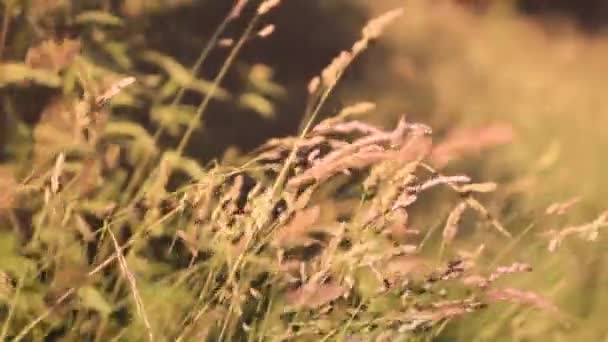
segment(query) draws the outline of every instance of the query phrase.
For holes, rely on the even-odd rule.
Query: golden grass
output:
[[[281,0],[262,0],[239,38],[227,45],[221,38],[230,23],[244,14],[248,1],[236,1],[186,77],[178,77],[185,69],[173,61],[163,64],[169,77],[164,79],[141,73],[136,77],[115,72],[60,45],[47,43],[31,49],[29,63],[64,81],[65,94],[45,108],[42,121],[33,130],[33,155],[1,169],[8,194],[0,198],[0,315],[4,320],[1,335],[14,341],[55,337],[103,340],[339,340],[426,339],[448,333],[450,323],[484,316],[476,313],[501,309],[500,303],[514,303],[496,317],[497,324],[478,329],[479,335],[493,336],[528,313],[549,314],[556,321],[541,321],[541,329],[561,324],[581,325],[553,301],[555,294],[517,280],[555,275],[554,269],[568,263],[559,252],[573,234],[594,241],[607,224],[605,213],[590,223],[552,231],[552,227],[566,225],[560,218],[575,202],[562,203],[536,218],[541,239],[530,240],[542,249],[548,264],[536,263],[525,250],[515,249],[529,231],[501,223],[500,185],[450,170],[454,163],[512,141],[517,125],[493,124],[455,130],[440,137],[430,127],[402,116],[391,128],[362,120],[363,115],[378,114],[384,102],[355,102],[328,119],[319,121],[329,97],[353,63],[394,25],[414,25],[406,9],[390,10],[367,22],[353,46],[337,55],[308,85],[309,102],[298,136],[272,139],[249,154],[234,158],[230,165],[217,162],[205,166],[186,156],[186,147],[224,79],[251,37],[266,37],[275,30],[274,24],[258,25],[263,16],[280,9]],[[182,136],[175,149],[158,145],[165,128],[161,120],[155,134],[124,117],[115,102],[145,98],[146,94],[169,94],[152,105],[179,108],[189,82],[197,82],[200,68],[217,44],[229,46],[228,56],[212,81],[201,91],[201,104],[176,128]],[[444,109],[450,107],[453,94],[441,82],[438,97]],[[58,57],[50,63],[39,63],[42,55]],[[269,69],[257,69],[267,79]],[[449,78],[441,81],[454,87]],[[499,203],[487,199],[495,195]]]

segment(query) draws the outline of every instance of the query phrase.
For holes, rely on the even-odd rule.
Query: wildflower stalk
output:
[[[17,303],[20,297],[22,288],[24,283],[25,273],[24,273],[17,282],[17,286],[13,295],[13,298],[10,304],[6,318],[1,330],[0,335],[0,341],[5,341],[7,336],[10,325],[16,310]]]
[[[302,130],[296,142],[292,148],[289,155],[284,164],[275,183],[274,184],[272,190],[272,199],[277,200],[278,195],[283,190],[289,170],[291,166],[295,159],[297,151],[302,140],[310,130],[319,113],[321,108],[331,93],[334,88],[333,86],[326,89],[322,95],[317,105],[310,116],[306,124]],[[340,72],[340,77],[342,74]]]
[[[324,87],[323,91],[316,106],[308,118],[307,121],[283,166],[272,188],[272,200],[276,201],[279,194],[284,188],[288,174],[302,140],[312,127],[321,109],[340,80],[347,68],[353,61],[358,56],[367,49],[370,41],[377,39],[388,24],[402,14],[402,9],[395,9],[369,21],[362,31],[362,37],[357,41],[353,45],[349,51],[343,51],[322,71],[320,79]],[[304,117],[305,121],[309,113],[305,113]]]
[[[244,45],[259,19],[259,15],[255,15],[236,44],[233,48],[213,82],[209,91],[197,109],[195,116],[190,121],[185,133],[180,141],[176,151],[177,156],[181,156],[190,139],[197,124],[202,119],[203,115],[209,104],[215,92],[226,75],[236,58],[238,54]]]
[[[240,13],[239,7],[243,5],[241,1],[237,1],[233,8],[217,27],[205,45],[191,69],[190,72],[193,78],[197,76],[203,64],[213,49],[215,48],[220,37],[225,31],[227,27]],[[125,196],[124,198],[128,198],[129,194],[131,194],[133,190],[142,179],[142,177],[146,174],[145,170],[152,160],[152,156],[148,156],[145,160],[140,163],[129,183],[126,187]],[[179,89],[175,97],[171,103],[169,108],[173,108],[181,102],[186,91],[186,87],[181,86]],[[157,143],[164,132],[166,126],[160,125],[153,134],[153,140]]]
[[[232,10],[223,20],[215,30],[207,43],[204,47],[199,56],[192,67],[190,71],[192,77],[196,77],[196,76],[200,71],[200,69],[212,50],[215,48],[220,37],[224,32],[229,24],[235,19],[233,12]],[[186,91],[186,87],[181,86],[179,89],[175,97],[169,106],[172,108],[179,104],[181,102]],[[156,131],[154,136],[156,142],[162,134],[165,128],[162,124]]]
[[[164,223],[175,215],[179,210],[174,209],[157,220],[133,235],[128,241],[121,246],[110,256],[97,266],[87,273],[87,277],[91,277],[100,272],[110,265],[119,257],[117,253],[121,253],[126,249],[135,243],[139,237],[155,227]],[[65,291],[53,304],[21,330],[14,340],[15,342],[23,340],[31,331],[47,317],[60,305],[73,295],[77,291],[78,287],[72,287]],[[110,225],[113,223],[109,222],[106,224]]]
[[[256,15],[252,20],[222,66],[220,71],[214,80],[209,91],[197,109],[195,117],[191,119],[183,136],[179,143],[176,156],[180,157],[183,153],[196,126],[200,121],[214,94],[249,36],[254,28],[260,15]],[[191,70],[192,75],[194,78],[211,51],[215,46],[221,35],[225,30],[228,24],[238,16],[238,10],[236,10],[242,2],[238,1],[234,8],[225,18],[213,34],[210,40],[201,53]],[[151,161],[147,159],[142,162],[142,167],[137,169],[134,177],[131,182],[127,187],[127,189],[134,187],[144,174],[145,166]],[[185,88],[181,87],[178,93],[172,102],[170,107],[173,107],[180,103],[185,93]],[[164,126],[160,126],[155,133],[153,137],[157,142],[164,130]],[[141,190],[132,202],[136,202],[143,194]]]

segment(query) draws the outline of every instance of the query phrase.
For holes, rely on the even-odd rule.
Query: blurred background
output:
[[[536,219],[549,204],[579,196],[581,200],[571,212],[571,223],[579,223],[606,208],[608,196],[608,135],[603,131],[608,125],[608,2],[600,0],[521,0],[517,1],[451,0],[351,0],[319,1],[285,0],[279,9],[265,19],[276,26],[274,34],[248,45],[222,87],[235,95],[255,90],[257,77],[271,86],[263,106],[236,101],[214,101],[187,153],[205,162],[251,150],[270,138],[296,133],[306,102],[308,82],[340,51],[350,47],[359,35],[360,29],[371,17],[394,7],[404,7],[404,15],[346,74],[322,115],[331,116],[345,105],[364,100],[378,103],[378,111],[366,119],[382,125],[392,125],[401,115],[432,125],[439,139],[451,131],[492,124],[509,125],[515,133],[512,142],[448,166],[449,171],[467,173],[482,181],[493,180],[502,185],[493,205],[511,231],[521,231]],[[83,53],[106,67],[119,72],[150,72],[156,67],[136,57],[141,51],[154,50],[170,56],[184,66],[191,66],[215,28],[232,6],[232,1],[156,0],[89,1],[33,0],[28,13],[13,13],[4,44],[2,60],[23,60],[32,43],[51,37],[82,38]],[[493,310],[447,326],[444,340],[562,340],[599,341],[608,338],[604,315],[608,312],[607,246],[605,237],[596,243],[572,242],[549,260],[537,259],[546,246],[522,243],[513,254],[533,260],[538,271],[526,278],[526,286],[549,296],[577,322],[568,326],[543,313]],[[1,160],[6,163],[23,157],[25,130],[39,121],[43,111],[62,90],[43,86],[24,89],[11,85],[0,90],[4,108],[0,130]],[[123,18],[125,26],[102,33],[70,21],[70,14],[101,7]],[[148,113],[155,104],[154,96],[144,97],[141,102],[118,111],[153,128],[156,122]],[[226,58],[227,50],[216,49],[199,75],[210,80]],[[239,36],[255,6],[247,6],[244,14],[224,35],[228,38]],[[197,105],[202,94],[187,93],[184,104]],[[175,146],[176,137],[165,133],[160,144]],[[3,12],[17,2],[4,0]],[[18,117],[9,115],[8,107],[17,108]]]

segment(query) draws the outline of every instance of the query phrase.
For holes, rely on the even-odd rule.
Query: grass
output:
[[[14,129],[4,147],[7,162],[0,165],[0,323],[0,340],[154,340],[159,341],[374,340],[491,339],[512,326],[522,339],[553,327],[556,334],[585,330],[586,322],[554,300],[569,284],[556,269],[572,269],[574,261],[561,251],[576,243],[591,246],[608,223],[604,213],[585,225],[564,218],[575,202],[557,203],[544,213],[523,216],[503,210],[511,199],[500,192],[501,187],[487,179],[455,172],[448,166],[513,139],[510,125],[491,125],[459,130],[438,137],[429,126],[402,117],[393,125],[375,125],[360,119],[381,109],[373,102],[357,102],[343,107],[337,115],[329,116],[326,104],[349,69],[405,12],[397,8],[369,20],[350,49],[344,50],[309,82],[308,104],[297,136],[274,138],[248,153],[206,165],[184,154],[212,101],[232,101],[243,97],[221,87],[243,48],[268,35],[267,16],[281,9],[281,1],[259,1],[236,1],[191,69],[155,52],[127,53],[118,28],[129,24],[106,11],[77,8],[77,18],[86,18],[87,34],[79,40],[57,39],[29,45],[24,62],[12,48],[12,59],[2,60],[1,86],[13,92],[2,93],[3,111]],[[211,82],[197,75],[210,54],[237,20],[249,21]],[[38,86],[54,90],[55,99],[42,109],[38,123],[27,125],[14,94],[31,91]],[[133,118],[161,107],[169,115],[147,127]],[[187,111],[181,105],[187,91],[199,93],[200,105]],[[266,108],[265,91],[258,89],[246,97]],[[137,58],[160,69],[152,72],[132,67]],[[5,19],[2,38],[22,30]],[[178,134],[175,149],[162,142],[166,133]],[[261,73],[257,84],[269,85],[268,73]],[[470,333],[465,322],[478,322]]]

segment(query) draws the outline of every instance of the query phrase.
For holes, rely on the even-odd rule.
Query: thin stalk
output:
[[[52,311],[62,303],[70,296],[76,292],[76,288],[72,288],[67,291],[60,297],[56,301],[53,305],[31,322],[11,341],[18,342],[24,339],[31,330],[52,313]]]
[[[216,46],[219,39],[226,29],[228,25],[234,18],[231,11],[223,20],[215,30],[207,43],[204,47],[199,56],[192,67],[190,71],[192,77],[196,77],[200,70],[204,62],[207,58],[211,52]],[[186,89],[185,87],[180,87],[175,97],[171,103],[169,107],[174,107],[180,103],[185,95]],[[161,125],[155,132],[153,136],[156,142],[164,131],[165,127]]]
[[[118,253],[121,253],[135,242],[138,236],[151,229],[155,226],[161,224],[174,215],[178,210],[173,210],[153,223],[136,233],[124,244],[114,252],[112,256],[108,257],[107,259],[92,270],[87,273],[88,278],[95,275],[108,266],[118,257]],[[53,305],[31,322],[23,329],[21,331],[13,341],[16,342],[20,341],[27,336],[28,333],[47,317],[51,314],[53,310],[64,302],[68,298],[77,291],[77,287],[72,287],[57,299]]]
[[[228,328],[234,308],[234,303],[235,299],[232,299],[230,303],[227,314],[224,318],[224,321],[222,325],[221,331],[219,336],[218,341],[224,341],[224,336]]]
[[[17,302],[20,296],[23,285],[25,278],[25,272],[19,280],[15,292],[15,293],[10,305],[7,317],[2,327],[2,330],[0,334],[0,341],[5,341],[12,318],[16,309]]]
[[[223,20],[216,29],[203,49],[191,69],[190,73],[192,77],[196,77],[205,61],[217,43],[220,37],[224,32],[231,21],[235,19],[231,11]],[[146,174],[145,170],[152,159],[153,156],[147,155],[144,160],[136,170],[129,183],[125,192],[125,200],[133,196],[132,193],[135,187],[143,178],[144,174]],[[172,108],[178,105],[182,100],[186,91],[186,87],[180,87],[170,106]],[[153,136],[154,141],[157,142],[164,132],[166,126],[160,125],[156,130]]]
[[[316,106],[310,115],[305,125],[302,129],[297,140],[292,149],[272,189],[272,199],[276,201],[279,192],[283,190],[284,185],[290,168],[295,159],[300,142],[310,130],[318,115],[321,109],[344,74],[347,68],[345,67],[337,73],[335,81],[323,91]],[[357,55],[353,55],[353,60]]]
[[[272,293],[271,292],[267,308],[262,321],[261,325],[258,330],[258,342],[262,342],[263,340],[266,329],[266,326],[268,322],[268,318],[270,314],[270,312],[274,303],[274,294]]]
[[[301,140],[304,138],[311,128],[319,113],[321,108],[331,93],[334,87],[330,87],[325,90],[320,99],[317,105],[302,130],[297,140],[291,150],[289,155],[280,172],[278,177],[273,186],[272,191],[272,199],[277,201],[278,194],[282,191],[285,184],[288,173],[292,163],[294,162]]]
[[[205,111],[207,108],[215,92],[224,78],[247,40],[247,38],[253,30],[260,17],[256,15],[251,21],[238,41],[230,53],[212,84],[210,91],[206,95],[204,99],[197,109],[195,116],[190,121],[188,126],[177,148],[176,152],[178,156],[182,155],[189,141],[196,126],[201,120]]]

